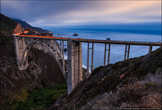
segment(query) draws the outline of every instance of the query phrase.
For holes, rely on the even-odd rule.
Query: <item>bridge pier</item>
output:
[[[68,94],[70,94],[75,87],[80,83],[80,80],[81,82],[83,78],[82,67],[82,47],[80,42],[76,42],[76,41],[69,40],[68,43],[68,68],[67,66],[68,70],[67,81]]]
[[[129,45],[125,45],[125,50],[124,57],[124,61],[129,59],[130,53],[130,43]]]
[[[149,55],[152,51],[152,46],[149,46]]]
[[[106,64],[109,65],[110,63],[110,54],[111,48],[111,44],[108,44],[105,43],[104,56],[104,66],[106,66]],[[107,57],[107,64],[106,62],[106,56]],[[107,50],[107,45],[108,45],[108,49]],[[107,54],[108,54],[108,55],[107,56]]]
[[[26,57],[26,54],[24,53],[26,46],[26,44],[24,38],[20,38],[16,37],[14,38],[15,40],[14,39],[15,45],[15,50],[17,63],[19,70],[23,70],[27,69],[28,65],[28,61],[27,60],[25,61],[24,62],[23,57]]]

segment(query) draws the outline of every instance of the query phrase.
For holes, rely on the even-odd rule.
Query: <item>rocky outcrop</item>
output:
[[[10,51],[6,51],[5,54],[1,55],[0,60],[0,96],[7,96],[10,94],[14,94],[22,88],[27,88],[28,90],[32,90],[33,88],[40,87],[49,87],[47,86],[63,83],[65,83],[65,81],[61,71],[57,68],[59,68],[55,60],[52,56],[45,53],[39,50],[33,48],[30,52],[29,54],[30,56],[29,61],[30,59],[30,64],[27,70],[23,71],[21,71],[18,69],[16,60],[14,56],[9,55],[9,53],[10,53],[14,54],[14,50]]]
[[[91,76],[86,80],[81,83],[70,95],[63,98],[53,105],[50,110],[56,109],[61,110],[115,110],[118,108],[153,108],[160,108],[162,100],[161,101],[162,93],[161,95],[162,89],[162,80],[161,82],[162,76],[162,48],[160,48],[150,54],[147,55],[142,57],[132,59],[103,67],[98,67],[100,68],[95,69]]]
[[[38,27],[34,27],[28,23],[22,20],[18,19],[13,19],[16,23],[21,24],[21,26],[25,29],[29,29],[35,32],[36,33],[43,33],[52,34],[52,32],[48,30],[43,29]]]
[[[18,33],[22,33],[24,30],[24,28],[20,25],[22,24],[17,24],[13,32],[14,34]]]
[[[115,110],[118,108],[156,108],[160,108],[161,106],[162,97],[161,93],[162,91],[161,89],[162,85],[161,81],[162,77],[162,70],[159,71],[161,71],[160,73],[158,72],[157,71],[155,75],[149,74],[147,75],[144,80],[136,81],[132,83],[123,85],[116,88],[115,92],[106,92],[102,94],[97,96],[90,101],[79,110]]]
[[[14,44],[12,35],[11,35],[15,28],[15,31],[21,31],[22,27],[18,24],[16,28],[16,23],[3,15],[0,15],[0,18],[4,19],[3,26],[8,27],[7,29],[1,30],[0,31],[0,109],[5,110],[7,109],[3,108],[9,106],[9,104],[6,105],[6,101],[9,102],[13,102],[11,101],[15,99],[15,97],[19,98],[18,94],[19,95],[21,91],[22,91],[29,92],[34,88],[39,88],[53,86],[57,84],[65,84],[65,81],[61,71],[59,69],[58,71],[58,66],[55,59],[49,54],[35,48],[32,48],[30,52],[29,53],[29,58],[30,62],[29,66],[27,70],[21,71],[18,68],[16,60]]]

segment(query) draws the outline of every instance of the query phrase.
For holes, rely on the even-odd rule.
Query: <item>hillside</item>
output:
[[[14,32],[13,31],[15,28],[17,24],[21,24],[21,25],[24,29],[28,29],[26,28],[34,30],[40,33],[52,33],[48,30],[46,30],[38,27],[34,27],[26,22],[22,20],[18,19],[14,19],[13,17],[13,19],[6,16],[0,13],[0,34],[6,35],[4,36],[10,35]]]
[[[14,44],[14,40],[12,34],[13,30],[15,30],[17,23],[13,20],[4,15],[0,14],[0,23],[1,27],[0,32],[0,110],[40,110],[44,109],[49,106],[61,95],[66,92],[66,87],[64,78],[60,71],[57,69],[59,65],[56,65],[56,60],[50,55],[34,48],[32,48],[29,54],[31,56],[29,60],[30,60],[30,64],[27,70],[21,71],[18,68],[16,60]]]
[[[4,15],[0,13],[0,34],[7,35],[5,36],[10,35],[11,35],[13,30],[16,26],[17,23],[11,19]]]
[[[29,30],[29,28],[36,31],[40,33],[50,33],[50,31],[37,27],[34,27],[26,22],[22,20],[17,19],[13,19],[14,21],[22,25],[23,28],[26,29],[28,28]]]
[[[151,54],[141,57],[132,59],[103,67],[98,67],[100,68],[95,69],[91,76],[86,80],[81,83],[71,94],[71,95],[58,100],[49,110],[56,110],[54,109],[63,110],[117,110],[117,108],[134,108],[160,108],[162,104],[162,69],[162,48],[161,48],[151,53]]]

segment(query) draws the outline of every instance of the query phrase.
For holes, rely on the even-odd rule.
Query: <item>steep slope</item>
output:
[[[37,27],[34,27],[26,22],[22,20],[17,19],[13,19],[14,21],[20,24],[21,24],[24,29],[28,29],[26,28],[34,30],[40,33],[50,33],[50,31]]]
[[[14,21],[20,24],[25,28],[32,28],[32,26],[26,22],[22,20],[17,19],[13,19]]]
[[[65,81],[63,76],[59,70],[57,69],[58,67],[55,60],[52,56],[34,48],[33,47],[30,53],[30,64],[28,69],[24,71],[20,71],[17,66],[16,58],[15,54],[14,41],[12,34],[16,27],[17,23],[11,19],[1,14],[0,15],[0,22],[1,26],[0,35],[0,110],[26,110],[26,106],[22,107],[22,103],[28,102],[28,98],[31,100],[35,100],[35,102],[35,103],[33,104],[38,103],[38,107],[41,99],[37,101],[36,99],[42,97],[41,95],[36,97],[37,98],[35,99],[31,99],[30,94],[33,90],[33,89],[44,88],[48,88],[48,89],[50,96],[48,96],[49,100],[54,101],[52,99],[55,94],[52,95],[50,89],[51,86],[54,87],[59,84],[65,84]],[[42,99],[44,101],[41,102],[44,108],[47,102],[47,104],[51,103],[50,101],[46,102],[48,100]],[[30,102],[28,106],[28,107],[32,106]],[[27,110],[31,109],[33,110],[34,108],[30,108]],[[53,88],[53,92],[54,90],[56,88]],[[33,107],[37,106],[33,105]],[[54,98],[55,99],[56,95]]]
[[[14,52],[13,41],[12,37],[10,37],[17,24],[16,22],[15,22],[11,19],[4,15],[0,13],[0,57],[3,56],[14,56]]]
[[[115,64],[104,67],[97,68],[88,79],[84,81],[72,92],[70,96],[67,96],[57,101],[50,109],[51,110],[56,110],[54,109],[63,110],[116,110],[116,109],[121,107],[140,108],[158,108],[161,106],[162,92],[162,48],[161,48],[151,53],[142,57],[131,59],[127,61],[121,62],[119,62]]]
[[[13,30],[16,26],[17,23],[11,19],[4,15],[0,13],[0,32],[1,36],[2,34],[6,36],[11,35]]]

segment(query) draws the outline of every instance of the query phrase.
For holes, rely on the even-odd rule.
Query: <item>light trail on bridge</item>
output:
[[[15,35],[18,37],[31,38],[46,39],[50,39],[61,40],[66,41],[70,40],[79,42],[94,43],[102,43],[113,44],[128,45],[133,45],[148,46],[162,46],[162,42],[148,42],[134,41],[126,41],[112,40],[102,40],[90,39],[76,38],[59,37],[53,36],[47,36],[33,35]]]

